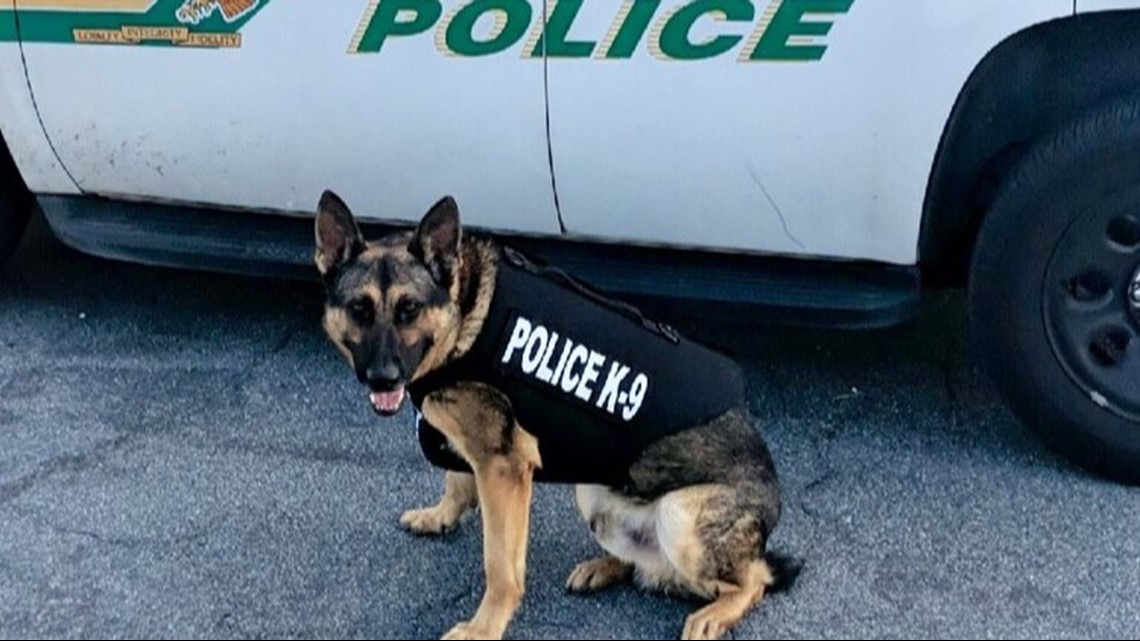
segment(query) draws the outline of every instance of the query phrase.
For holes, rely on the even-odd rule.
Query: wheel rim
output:
[[[1066,231],[1057,244],[1047,269],[1043,302],[1046,329],[1053,351],[1071,379],[1097,404],[1133,421],[1140,421],[1140,190],[1135,190],[1098,204],[1096,210],[1079,217]]]

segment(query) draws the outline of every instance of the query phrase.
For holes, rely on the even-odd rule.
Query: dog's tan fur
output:
[[[577,593],[598,590],[632,578],[644,586],[711,601],[688,618],[681,635],[685,639],[719,639],[762,599],[774,578],[764,556],[765,541],[779,514],[779,497],[767,452],[740,413],[734,411],[705,426],[698,426],[656,444],[630,472],[636,486],[627,494],[599,486],[579,486],[576,493],[579,510],[607,555],[578,565],[569,576],[566,588]],[[407,298],[440,299],[420,312],[415,322],[398,327],[399,349],[414,354],[418,346],[427,345],[408,380],[412,380],[467,352],[479,334],[494,294],[496,256],[487,240],[459,239],[458,216],[452,201],[441,201],[426,217],[415,234],[399,234],[365,244],[343,202],[323,199],[317,222],[317,266],[331,288],[323,327],[342,354],[355,366],[353,346],[372,339],[377,329],[359,326],[341,303],[363,300],[374,306],[375,326],[394,326],[394,309]],[[445,639],[499,639],[503,635],[524,595],[533,475],[542,464],[537,440],[514,418],[507,396],[485,384],[470,382],[439,390],[425,397],[421,410],[475,473],[446,472],[443,495],[436,505],[403,513],[400,522],[418,534],[438,534],[454,527],[466,511],[479,505],[482,513],[486,591],[476,614],[447,633]],[[359,275],[385,273],[378,279]]]

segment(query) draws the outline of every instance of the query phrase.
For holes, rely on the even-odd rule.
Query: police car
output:
[[[411,222],[442,194],[455,195],[470,226],[500,232],[611,292],[732,306],[783,321],[855,327],[892,325],[913,316],[923,287],[966,285],[972,343],[1016,415],[1059,453],[1112,479],[1140,483],[1140,4],[1122,0],[224,0],[15,0],[0,7],[0,132],[4,143],[0,254],[10,251],[34,203],[64,242],[92,254],[157,264],[312,277],[312,216],[318,194],[331,187],[378,227]]]

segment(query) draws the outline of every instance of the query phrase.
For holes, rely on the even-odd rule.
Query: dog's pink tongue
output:
[[[386,413],[394,413],[398,411],[405,395],[405,390],[403,385],[391,391],[379,392],[371,392],[370,399],[374,407],[379,411]]]

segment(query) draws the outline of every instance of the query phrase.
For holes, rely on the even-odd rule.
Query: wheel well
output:
[[[0,132],[0,184],[6,189],[13,190],[17,200],[17,206],[29,212],[33,205],[33,199],[20,171],[13,158],[2,132]]]
[[[2,135],[0,132],[0,272],[6,265],[7,260],[18,245],[20,237],[34,207],[34,200],[25,183]]]
[[[960,93],[944,129],[927,188],[918,251],[925,281],[932,285],[963,285],[978,228],[1005,177],[1028,147],[1046,135],[1099,105],[1134,93],[1140,85],[1140,40],[1134,37],[1140,29],[1140,10],[1127,10],[1083,14],[1039,24],[1010,36],[988,53],[973,71]]]

